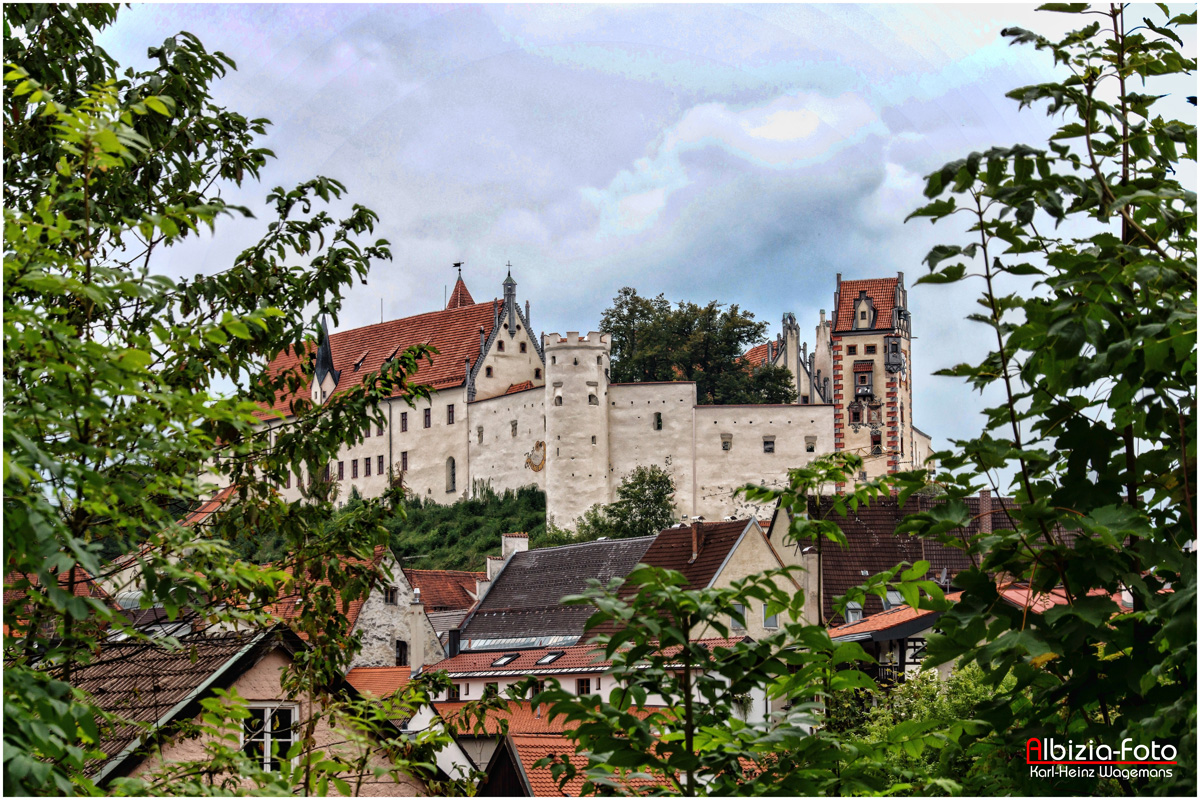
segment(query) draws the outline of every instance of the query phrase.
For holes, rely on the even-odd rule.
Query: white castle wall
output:
[[[692,445],[693,411],[696,400],[696,385],[691,382],[614,384],[609,387],[608,403],[610,456],[609,482],[614,495],[623,478],[639,466],[657,465],[672,474],[676,487],[675,504],[680,515],[690,515],[692,507],[693,462]],[[662,414],[662,430],[655,430],[655,413]]]
[[[769,516],[772,507],[749,503],[744,497],[733,498],[733,492],[742,485],[754,483],[777,487],[785,486],[788,469],[805,465],[819,455],[833,451],[834,409],[832,405],[750,405],[746,406],[696,406],[695,411],[695,514],[713,520],[728,516]],[[764,453],[764,438],[773,437],[774,453]],[[722,449],[723,435],[730,437],[730,449]],[[809,436],[815,450],[807,451]]]
[[[544,375],[541,379],[535,374],[542,366],[534,341],[518,321],[516,333],[512,336],[505,330],[501,329],[484,358],[475,378],[476,400],[502,395],[512,385],[530,381],[540,386],[544,383]],[[500,351],[498,345],[503,341],[504,351]],[[492,368],[492,377],[487,376],[488,368]],[[522,344],[527,350],[523,353],[519,350]]]
[[[545,448],[546,442],[545,387],[539,386],[533,389],[474,402],[469,405],[469,441],[468,446],[471,481],[488,483],[497,492],[532,484],[545,489]],[[515,436],[512,423],[517,423]]]

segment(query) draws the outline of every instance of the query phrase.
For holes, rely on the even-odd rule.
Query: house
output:
[[[548,766],[535,766],[541,759],[554,755],[565,757],[572,765],[581,770],[587,767],[587,759],[575,752],[575,743],[560,733],[511,732],[502,740],[484,769],[488,777],[479,786],[478,797],[575,797],[581,794],[585,778],[576,776],[561,787]],[[629,779],[626,785],[629,794],[642,794],[656,784],[666,787],[666,782],[643,779]]]
[[[858,642],[875,661],[874,665],[860,667],[883,685],[889,685],[903,681],[905,677],[920,670],[925,655],[926,639],[942,612],[925,609],[915,609],[907,605],[899,605],[886,611],[829,629],[829,635],[834,642]],[[952,663],[937,667],[942,677],[947,677],[953,667]],[[961,591],[946,594],[947,601],[956,602],[961,596]]]
[[[314,353],[281,353],[269,366],[274,375],[301,368],[304,359],[315,354],[315,372],[296,394],[281,394],[258,414],[266,427],[275,428],[295,420],[297,398],[320,404],[377,372],[406,347],[427,343],[438,350],[431,363],[422,363],[413,379],[432,388],[432,395],[410,408],[401,391],[382,402],[383,425],[372,425],[362,441],[347,445],[322,474],[370,497],[381,495],[400,475],[412,493],[442,503],[453,502],[486,484],[498,491],[534,485],[546,492],[548,520],[567,529],[591,506],[612,502],[623,477],[640,465],[664,465],[674,478],[676,512],[690,519],[753,515],[759,508],[733,492],[746,483],[784,486],[788,470],[829,452],[862,452],[870,477],[922,464],[931,442],[913,425],[911,323],[903,277],[838,281],[830,320],[822,310],[813,354],[800,342],[795,314],[784,313],[780,337],[745,354],[748,364],[770,363],[790,369],[799,398],[795,404],[739,406],[698,405],[695,383],[682,381],[614,383],[610,380],[611,336],[605,332],[533,334],[529,303],[517,303],[517,284],[510,272],[501,284],[502,297],[476,304],[460,275],[445,308],[333,333],[323,326]],[[301,482],[315,476],[299,474],[286,478],[279,490],[290,499],[298,498]]]
[[[444,570],[426,570],[404,569],[404,575],[413,590],[414,596],[419,596],[432,626],[443,648],[447,642],[448,631],[459,626],[467,613],[477,601],[489,579],[487,572]]]
[[[342,607],[352,633],[362,632],[362,648],[354,657],[350,667],[407,667],[417,671],[425,664],[441,660],[445,653],[419,594],[409,583],[398,561],[388,547],[377,546],[369,563],[375,568],[387,570],[392,575],[390,582],[375,586],[365,600],[354,600]],[[285,622],[295,619],[301,614],[302,590],[295,582],[288,582],[276,602],[266,609],[271,615]],[[361,558],[343,557],[343,562],[367,565]],[[287,565],[283,570],[291,575],[295,566]],[[324,578],[319,583],[329,583]]]
[[[273,770],[279,752],[295,743],[299,728],[314,714],[314,703],[306,697],[290,698],[280,685],[280,674],[306,644],[287,629],[279,626],[251,633],[184,636],[180,648],[168,649],[154,643],[124,641],[106,644],[98,658],[72,673],[72,684],[89,693],[103,709],[150,728],[128,725],[106,730],[99,747],[106,757],[92,765],[89,772],[101,787],[122,776],[145,777],[166,762],[208,761],[204,746],[214,734],[173,738],[185,724],[199,721],[202,700],[216,696],[215,689],[234,690],[247,701],[251,716],[240,725],[239,739],[242,749],[262,757],[264,769]],[[382,749],[363,753],[368,766],[362,777],[362,795],[383,796],[426,794],[426,779],[417,775],[377,778],[369,768],[389,766]],[[316,749],[360,756],[323,718],[315,729]],[[342,690],[356,697],[352,687],[345,685]],[[236,784],[236,776],[225,776]]]

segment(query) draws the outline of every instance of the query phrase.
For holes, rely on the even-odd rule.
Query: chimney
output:
[[[690,564],[694,562],[698,556],[703,542],[703,538],[701,534],[699,522],[693,521],[691,525],[691,533],[692,555],[688,562]]]
[[[504,558],[493,556],[488,556],[486,560],[487,581],[493,581],[502,568],[505,562]]]
[[[421,595],[421,591],[420,587],[414,587],[413,594],[412,605],[422,605]]]
[[[506,560],[514,553],[528,551],[529,547],[528,534],[523,532],[515,532],[502,535],[502,544],[501,559]]]
[[[453,628],[448,631],[447,651],[447,658],[452,658],[459,654],[461,647],[461,631],[457,628]]]
[[[985,535],[992,533],[991,504],[991,499],[990,490],[983,489],[979,493],[979,511],[980,533]]]
[[[491,584],[490,580],[486,580],[476,579],[476,587],[475,598],[477,602],[481,601],[485,597],[487,592],[490,588]]]
[[[419,673],[423,666],[426,642],[425,610],[421,601],[419,588],[414,588],[413,599],[410,604],[408,618],[409,667],[412,675]]]

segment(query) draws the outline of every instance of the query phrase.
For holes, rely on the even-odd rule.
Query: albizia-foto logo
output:
[[[1148,744],[1135,744],[1132,739],[1124,739],[1118,749],[1091,741],[1085,743],[1059,742],[1052,738],[1029,738],[1026,745],[1026,759],[1033,777],[1170,778],[1173,774],[1172,767],[1177,765],[1177,748],[1173,745],[1154,742]]]

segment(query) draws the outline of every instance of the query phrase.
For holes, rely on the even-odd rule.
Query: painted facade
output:
[[[343,499],[354,487],[364,496],[379,496],[398,477],[412,493],[448,504],[488,486],[497,491],[534,485],[546,492],[549,519],[568,529],[591,505],[611,503],[623,478],[639,465],[659,465],[675,477],[675,508],[682,519],[764,515],[768,510],[735,497],[735,489],[750,482],[782,486],[788,471],[826,453],[849,450],[863,454],[868,478],[908,468],[930,450],[929,439],[912,426],[909,318],[902,274],[892,279],[838,282],[832,319],[822,311],[811,353],[792,314],[783,314],[781,334],[745,354],[751,366],[770,363],[791,369],[799,401],[792,405],[698,406],[695,385],[688,382],[614,384],[608,381],[612,342],[602,332],[531,335],[528,301],[522,311],[511,275],[503,282],[503,298],[475,304],[460,277],[447,309],[325,336],[317,351],[317,373],[307,393],[317,403],[382,366],[401,348],[424,342],[439,348],[431,368],[424,364],[414,378],[433,387],[431,398],[411,405],[395,396],[382,403],[386,425],[372,425],[371,435],[347,446],[329,468],[329,478],[338,481]],[[288,424],[286,397],[274,406],[283,418],[263,412],[264,425]],[[289,499],[297,499],[299,482],[310,476],[297,475],[280,488]],[[280,358],[272,369],[294,367],[297,360]],[[866,376],[869,396],[857,383]]]

